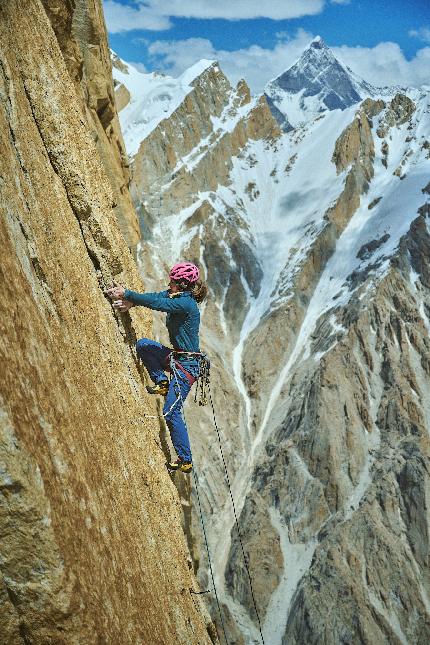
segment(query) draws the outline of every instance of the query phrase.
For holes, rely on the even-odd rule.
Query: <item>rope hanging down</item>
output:
[[[240,530],[238,517],[231,486],[226,463],[223,452],[220,431],[217,423],[210,385],[210,363],[206,355],[202,353],[178,352],[173,352],[176,354],[192,354],[200,357],[200,366],[195,397],[195,402],[199,396],[199,405],[207,405],[207,391],[211,405],[213,418],[223,464],[225,472],[226,481],[229,492],[233,510],[237,533],[249,582],[252,600],[257,618],[262,644],[265,645],[260,618],[258,611],[250,572]],[[209,549],[203,517],[198,488],[198,480],[194,471],[194,478],[198,502],[201,521],[205,539],[209,565],[217,603],[226,643],[228,645],[225,628],[215,583]],[[177,369],[172,360],[172,370],[177,386],[182,405],[181,410],[185,425],[186,423],[184,408],[181,392],[177,378]]]
[[[210,556],[209,547],[205,526],[203,518],[203,513],[199,495],[197,475],[194,469],[193,473],[199,509],[200,518],[206,546],[211,577],[215,595],[221,622],[223,632],[226,645],[228,645],[228,639],[227,641],[226,631],[221,608],[216,587],[215,582],[212,564]]]
[[[227,468],[223,452],[220,434],[216,419],[214,406],[211,393],[210,384],[209,386],[209,396],[211,404],[215,428],[217,433],[218,441],[224,467],[225,471],[226,480],[229,491],[233,509],[236,526],[238,537],[249,582],[252,599],[257,618],[261,638],[263,645],[265,645],[265,643],[262,631],[262,627],[258,611],[253,588],[251,576],[245,552],[239,526],[239,522],[231,487]]]
[[[209,546],[205,525],[204,523],[202,507],[199,494],[198,481],[195,470],[193,472],[196,492],[197,496],[200,517],[207,553],[211,577],[222,628],[226,645],[228,644],[223,616],[219,599],[216,587],[212,563],[210,555]],[[176,401],[181,400],[181,412],[186,426],[184,410],[184,402],[182,396],[181,389],[178,380],[178,372],[174,360],[172,360],[171,365],[172,373],[176,383],[176,391],[177,397]]]

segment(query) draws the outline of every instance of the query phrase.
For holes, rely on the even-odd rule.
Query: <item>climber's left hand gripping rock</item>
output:
[[[115,300],[123,300],[125,292],[125,288],[117,283],[113,281],[113,286],[105,290],[104,292],[110,299]]]

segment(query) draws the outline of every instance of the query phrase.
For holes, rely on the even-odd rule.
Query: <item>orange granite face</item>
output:
[[[144,376],[134,354],[134,338],[150,334],[151,318],[142,310],[116,316],[102,291],[117,278],[136,290],[142,288],[138,272],[114,216],[111,188],[56,37],[41,2],[3,2],[0,11],[0,37],[3,56],[0,71],[1,274],[8,277],[2,282],[0,460],[2,467],[0,518],[2,529],[2,572],[5,584],[1,592],[0,631],[4,642],[16,642],[24,636],[33,642],[78,643],[169,643],[173,639],[194,644],[211,642],[206,625],[209,621],[189,589],[199,589],[188,564],[189,557],[182,530],[179,498],[165,469],[158,422],[145,417],[158,416],[151,398],[144,393]],[[101,5],[89,1],[87,8],[93,19],[101,19]]]

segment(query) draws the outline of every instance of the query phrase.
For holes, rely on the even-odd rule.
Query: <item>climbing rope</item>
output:
[[[258,611],[253,588],[251,576],[244,548],[239,526],[239,522],[236,509],[226,463],[223,452],[220,432],[217,424],[210,386],[209,382],[209,397],[212,409],[214,424],[216,431],[221,455],[225,471],[226,480],[232,504],[238,537],[249,582],[252,599],[258,622],[259,630],[263,645],[265,645],[265,643],[262,631],[262,627]]]
[[[215,595],[222,628],[226,645],[228,645],[228,643],[224,621],[220,603],[217,592],[212,564],[210,556],[209,547],[205,526],[203,518],[203,513],[201,504],[200,499],[197,476],[195,470],[193,470],[193,473],[198,504],[201,523],[205,541],[211,577]],[[215,626],[216,629],[216,623]]]
[[[174,352],[180,354],[192,354],[200,357],[200,365],[195,398],[195,402],[198,397],[196,392],[200,393],[199,405],[205,405],[207,402],[207,392],[209,395],[209,400],[211,404],[213,418],[223,464],[225,472],[226,481],[229,492],[233,510],[237,533],[249,582],[252,600],[257,618],[262,644],[265,645],[260,618],[258,611],[250,572],[244,548],[239,526],[239,521],[232,491],[226,463],[223,452],[220,431],[217,423],[210,385],[210,363],[206,355],[201,353],[181,352]],[[219,601],[216,589],[206,533],[204,523],[198,488],[198,481],[194,470],[194,479],[204,537],[205,539],[209,565],[216,598],[222,624],[225,640],[228,645]],[[172,372],[174,376],[179,394],[182,404],[181,410],[184,422],[186,424],[184,409],[184,404],[177,376],[177,369],[174,361],[171,361]]]

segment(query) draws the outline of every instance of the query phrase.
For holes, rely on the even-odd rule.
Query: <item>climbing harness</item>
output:
[[[169,364],[170,370],[174,373],[175,368],[178,368],[187,378],[191,386],[197,381],[197,385],[195,393],[194,402],[198,402],[201,407],[207,404],[207,391],[210,380],[210,362],[206,354],[202,352],[188,352],[177,350],[173,350],[169,356]],[[193,377],[176,358],[185,355],[198,358],[199,360],[199,372],[197,377]]]
[[[199,405],[206,405],[208,397],[211,405],[214,424],[216,432],[225,473],[226,482],[228,488],[233,510],[237,533],[249,582],[252,600],[257,618],[262,644],[265,645],[260,618],[258,611],[249,567],[243,544],[236,507],[234,500],[226,463],[223,452],[220,431],[217,423],[210,385],[210,363],[206,354],[199,352],[187,352],[173,350],[170,356],[170,364],[173,376],[176,381],[175,391],[178,396],[173,405],[175,405],[180,399],[181,403],[181,410],[186,428],[186,421],[184,411],[184,403],[178,381],[178,376],[179,362],[175,360],[175,355],[190,355],[200,357],[199,372],[197,379],[197,387],[194,401],[198,399]],[[198,486],[198,481],[195,469],[193,472],[200,517],[207,553],[210,572],[215,595],[226,645],[228,644],[224,622],[215,582],[212,564],[204,521]]]

